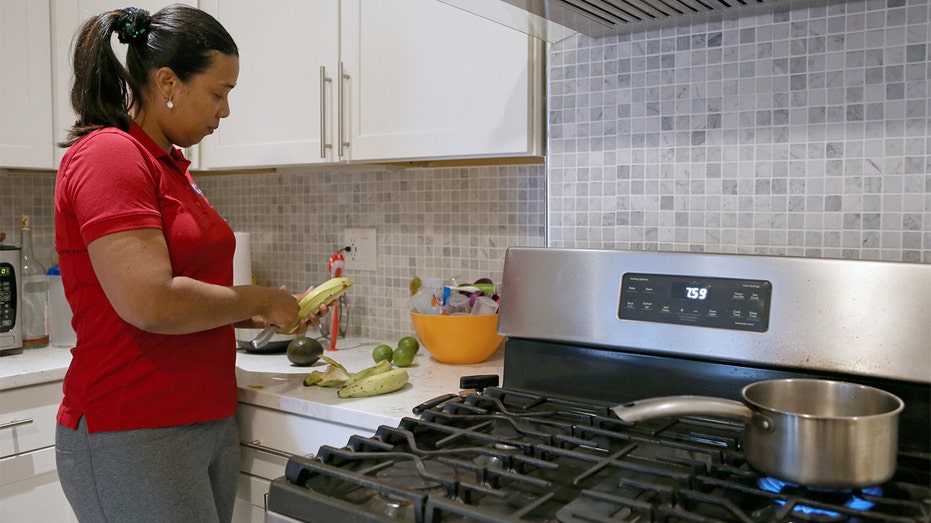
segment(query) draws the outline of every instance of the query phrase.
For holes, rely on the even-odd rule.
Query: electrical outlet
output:
[[[344,256],[346,266],[346,270],[349,274],[354,271],[377,271],[377,255],[376,228],[370,228],[358,229],[352,228],[344,230],[345,240],[345,245],[351,248]]]

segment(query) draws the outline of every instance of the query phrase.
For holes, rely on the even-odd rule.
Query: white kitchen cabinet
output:
[[[54,117],[49,119],[53,121],[54,137],[50,137],[48,141],[56,143],[63,141],[76,118],[70,102],[70,92],[73,78],[72,65],[72,44],[74,38],[84,21],[94,15],[123,7],[110,0],[51,0],[52,9],[51,22],[53,45],[51,53],[53,80]],[[127,4],[154,13],[163,7],[175,3],[198,6],[197,0],[135,0]],[[118,41],[117,36],[113,33],[111,40],[114,51],[121,60],[125,59],[126,46]],[[66,150],[55,146],[55,153],[54,169],[58,165]],[[191,152],[197,149],[185,150],[186,157],[196,162],[196,158],[191,158]]]
[[[231,96],[231,116],[221,123],[220,129],[201,143],[201,168],[218,169],[337,162],[362,162],[526,156],[542,155],[543,136],[542,85],[542,43],[523,34],[434,0],[313,0],[286,0],[272,12],[260,5],[233,0],[203,0],[200,5],[217,16],[235,38],[240,50],[240,79]]]
[[[49,169],[54,167],[54,139],[51,125],[52,117],[51,44],[50,13],[49,3],[30,0],[3,0],[0,4],[0,167]]]
[[[377,427],[363,427],[340,424],[330,421],[249,404],[240,403],[237,415],[241,441],[241,465],[233,523],[260,523],[264,520],[265,498],[271,481],[284,475],[288,458],[293,455],[307,455],[316,453],[322,445],[341,447],[346,444],[351,436],[357,434],[369,436],[375,433]]]
[[[542,43],[522,33],[434,0],[363,0],[342,3],[341,59],[346,78],[341,93],[349,97],[345,105],[343,137],[348,137],[345,159],[365,161],[500,157],[542,155],[542,131]]]
[[[322,136],[332,137],[335,132],[334,89],[332,82],[322,85],[321,73],[331,78],[336,75],[338,66],[339,0],[276,0],[274,10],[261,3],[236,0],[209,0],[201,2],[201,7],[216,16],[236,41],[240,56],[240,75],[236,86],[230,94],[230,116],[221,121],[219,129],[201,143],[201,166],[207,169],[318,163],[336,160],[331,149],[321,154]]]
[[[31,522],[70,522],[77,521],[62,491],[56,469],[54,441],[57,409],[62,397],[62,381],[57,381],[0,391],[0,521]]]

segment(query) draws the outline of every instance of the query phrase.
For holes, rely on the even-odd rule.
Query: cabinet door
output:
[[[3,0],[0,4],[0,167],[54,169],[54,148],[52,126],[52,98],[49,3],[30,0]]]
[[[72,45],[74,37],[82,24],[91,16],[122,7],[120,3],[115,3],[111,0],[58,0],[50,2],[53,6],[52,19],[53,44],[52,59],[54,74],[54,143],[65,140],[68,128],[75,122],[76,116],[70,104],[70,92],[72,84]],[[163,7],[175,3],[197,6],[197,0],[135,0],[126,4],[154,13]],[[113,34],[111,41],[114,51],[121,60],[125,58],[125,45],[119,43],[117,37]],[[66,149],[56,148],[56,169]]]
[[[209,169],[317,163],[335,160],[331,147],[321,154],[321,139],[331,140],[333,136],[333,82],[321,83],[321,66],[329,79],[337,75],[339,2],[332,0],[276,0],[273,9],[266,3],[235,0],[212,0],[212,12],[234,37],[240,52],[240,73],[237,85],[230,95],[230,116],[221,122],[219,129],[201,143],[201,166]]]
[[[542,43],[524,34],[434,0],[343,0],[341,54],[345,71],[349,76],[340,90],[351,98],[343,117],[349,128],[341,131],[351,142],[348,159],[360,160],[498,157],[540,154],[542,106],[537,89],[541,84],[534,53]]]

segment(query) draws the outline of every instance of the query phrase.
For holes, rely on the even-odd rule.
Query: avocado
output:
[[[297,366],[308,366],[316,363],[324,351],[322,344],[317,340],[303,336],[293,339],[288,345],[287,350],[287,357],[290,362]]]

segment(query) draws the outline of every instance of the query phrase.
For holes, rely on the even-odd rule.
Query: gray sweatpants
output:
[[[56,455],[58,472],[64,492],[80,522],[131,522],[198,523],[229,522],[232,517],[239,466],[239,439],[235,417],[221,420],[176,427],[93,433],[88,435],[84,417],[75,431],[59,425],[56,434]]]

